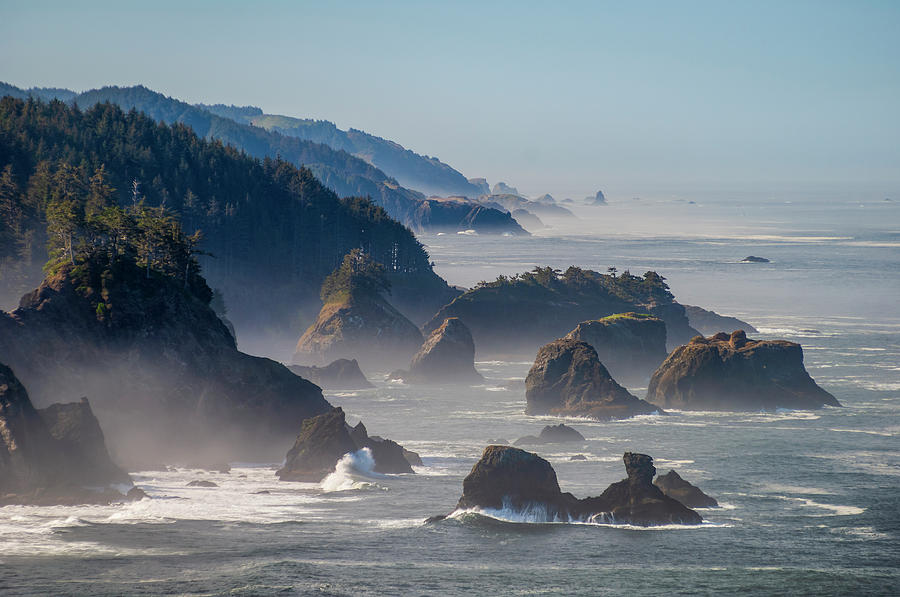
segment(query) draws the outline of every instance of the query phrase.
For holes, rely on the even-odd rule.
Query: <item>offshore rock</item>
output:
[[[664,494],[680,502],[690,508],[695,508],[718,507],[718,501],[707,495],[697,487],[686,481],[675,470],[671,470],[665,475],[659,476],[653,483],[662,490]]]
[[[469,330],[459,318],[452,317],[445,320],[442,325],[433,331],[412,359],[406,379],[415,383],[479,383],[485,379],[474,368],[475,345]]]
[[[353,359],[337,359],[323,367],[292,365],[288,367],[292,372],[304,378],[327,390],[350,390],[370,388],[374,387],[360,370],[357,360]]]
[[[508,510],[533,513],[542,512],[547,521],[582,521],[630,524],[645,526],[665,524],[699,524],[703,520],[697,513],[664,494],[652,481],[655,471],[651,457],[641,454],[625,453],[623,457],[628,478],[609,486],[600,496],[581,499],[560,490],[555,471],[547,461],[535,454],[514,447],[489,445],[463,482],[463,493],[457,505],[457,510]]]
[[[563,424],[545,426],[538,436],[525,436],[517,440],[513,445],[533,445],[554,443],[582,442],[586,440],[583,435],[575,429]]]
[[[336,463],[343,455],[367,447],[371,449],[376,472],[387,474],[398,473],[414,473],[405,454],[405,449],[394,441],[374,436],[369,436],[365,427],[361,422],[352,428],[346,423],[344,410],[338,407],[326,413],[304,421],[299,434],[293,446],[287,453],[284,466],[275,473],[283,481],[318,482],[335,470]],[[410,452],[417,460],[418,455]]]
[[[632,395],[614,380],[599,359],[593,347],[584,342],[563,337],[541,348],[526,379],[526,414],[533,415],[551,414],[565,416],[582,416],[600,420],[629,418],[636,415],[651,414],[661,409]]]
[[[608,316],[597,320],[582,322],[565,337],[589,343],[597,352],[598,357],[614,378],[620,382],[632,385],[639,385],[647,382],[654,371],[666,359],[666,324],[660,319],[648,314],[630,312]]]
[[[723,333],[707,338],[698,336],[689,343],[673,351],[652,377],[648,389],[647,400],[662,407],[689,410],[748,411],[773,411],[777,408],[808,409],[840,405],[836,398],[818,386],[803,367],[802,347],[798,344],[782,340],[757,341],[748,339],[743,331],[739,330],[729,335]]]
[[[712,335],[724,330],[734,330],[741,329],[748,333],[758,333],[757,329],[748,323],[734,317],[721,315],[713,311],[704,309],[697,306],[684,305],[685,311],[689,320],[690,325],[704,335]]]

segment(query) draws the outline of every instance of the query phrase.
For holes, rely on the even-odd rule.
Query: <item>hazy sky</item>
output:
[[[326,119],[390,138],[416,151],[436,156],[471,177],[504,180],[526,192],[581,198],[600,187],[622,196],[668,189],[776,187],[810,183],[867,185],[886,193],[900,188],[900,1],[654,2],[220,2],[182,1],[53,2],[0,0],[0,79],[21,86],[56,86],[82,90],[108,84],[140,84],[187,101],[258,105],[267,112]]]

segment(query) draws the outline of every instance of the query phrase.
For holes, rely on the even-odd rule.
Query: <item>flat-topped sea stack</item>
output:
[[[347,424],[343,410],[338,407],[324,414],[305,420],[302,425],[301,430],[293,446],[287,453],[284,466],[275,473],[283,481],[299,481],[316,483],[335,470],[336,463],[343,455],[368,447],[375,462],[374,471],[386,474],[413,473],[410,463],[421,465],[419,457],[391,440],[369,435],[361,421],[354,428]]]
[[[358,363],[355,359],[337,359],[323,367],[292,365],[288,367],[292,372],[306,379],[327,390],[350,390],[370,388],[374,387],[360,370]]]
[[[626,272],[619,274],[612,272],[604,274],[572,266],[562,272],[551,267],[541,267],[512,277],[502,276],[492,282],[483,282],[459,296],[441,309],[423,328],[428,335],[450,317],[457,317],[464,321],[473,336],[479,359],[494,357],[520,357],[533,354],[540,346],[565,335],[582,322],[627,312],[648,313],[665,321],[667,341],[672,348],[686,342],[698,333],[689,325],[683,307],[676,302],[663,278],[654,272],[648,272],[639,277]]]
[[[708,338],[699,336],[672,352],[654,374],[648,387],[647,400],[661,407],[688,410],[751,411],[773,411],[778,408],[799,409],[811,409],[826,406],[841,406],[835,397],[818,386],[804,368],[802,350],[799,344],[782,340],[750,340],[742,330],[730,334],[720,333]]]
[[[113,463],[106,448],[102,431],[86,400],[70,404],[55,404],[43,410],[35,409],[25,389],[9,368],[0,363],[0,505],[13,504],[34,504],[38,505],[100,503],[129,499],[110,485],[132,485],[129,475]]]
[[[703,520],[697,513],[666,495],[652,483],[655,472],[651,457],[641,454],[625,453],[623,457],[628,479],[610,485],[600,496],[581,499],[560,490],[556,474],[549,462],[535,454],[514,447],[493,445],[488,446],[463,482],[463,493],[457,505],[457,510],[485,510],[523,512],[532,517],[538,516],[547,521],[577,521],[628,524],[647,526],[667,524],[700,524]]]
[[[637,415],[650,414],[660,411],[658,407],[635,397],[613,379],[600,361],[594,348],[585,342],[563,337],[541,348],[526,379],[526,413],[530,415],[551,415],[586,417],[601,420],[628,418]]]
[[[662,490],[664,494],[680,502],[684,505],[690,508],[696,508],[717,507],[719,502],[705,493],[697,487],[686,481],[675,470],[670,470],[667,474],[658,476],[653,483]]]
[[[358,360],[363,370],[395,365],[408,362],[422,344],[423,338],[419,329],[388,302],[380,293],[389,291],[390,287],[383,266],[374,262],[358,249],[345,256],[343,264],[324,282],[321,295],[324,303],[314,324],[307,329],[298,342],[293,359],[295,365],[320,365],[341,358]]]
[[[610,373],[617,381],[631,385],[639,385],[647,382],[654,371],[666,359],[666,324],[660,319],[648,314],[629,312],[609,316],[596,320],[582,322],[565,337],[589,343],[596,351],[600,360]]]
[[[404,375],[404,379],[413,383],[453,383],[457,384],[480,383],[485,379],[474,368],[475,345],[469,330],[459,318],[452,317],[445,320],[442,325],[432,332],[412,359],[408,374]]]

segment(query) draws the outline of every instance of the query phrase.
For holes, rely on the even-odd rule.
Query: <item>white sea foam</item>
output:
[[[335,492],[369,488],[378,487],[372,479],[384,478],[384,475],[374,472],[375,460],[369,447],[343,455],[337,462],[335,470],[323,479],[320,484],[321,489],[326,492]],[[360,480],[361,477],[370,480]]]
[[[597,515],[583,519],[563,518],[550,513],[544,505],[534,504],[528,507],[516,509],[507,506],[500,509],[482,508],[458,509],[451,513],[448,518],[462,520],[473,517],[484,517],[516,524],[545,524],[582,525],[614,528],[628,530],[653,531],[678,530],[685,530],[705,528],[720,528],[734,526],[727,523],[719,523],[704,521],[699,525],[672,524],[643,526],[617,522],[610,516],[606,514]]]

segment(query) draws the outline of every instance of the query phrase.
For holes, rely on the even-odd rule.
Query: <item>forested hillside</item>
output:
[[[343,150],[368,162],[397,179],[402,186],[420,191],[427,194],[442,196],[460,195],[475,198],[482,194],[481,189],[468,181],[464,175],[436,158],[418,154],[392,141],[352,128],[346,131],[339,129],[334,123],[324,120],[292,118],[287,116],[266,114],[259,108],[250,106],[241,107],[218,105],[199,105],[212,113],[243,123],[249,124],[286,135],[325,144],[335,149]]]
[[[185,124],[161,125],[146,115],[102,103],[82,111],[58,101],[48,103],[4,97],[0,102],[0,282],[4,301],[33,287],[47,258],[48,220],[53,234],[67,234],[52,227],[53,220],[81,222],[93,205],[109,199],[121,206],[141,205],[162,209],[180,219],[186,235],[201,230],[205,238],[199,248],[213,255],[200,258],[210,285],[222,290],[240,338],[242,325],[273,327],[293,335],[300,329],[303,309],[316,313],[319,304],[317,294],[323,280],[352,248],[361,248],[386,267],[400,295],[393,297],[399,308],[432,313],[454,293],[431,269],[427,253],[409,230],[389,217],[386,211],[365,198],[341,198],[321,184],[309,169],[295,167],[283,159],[258,160],[220,142],[203,140]]]

